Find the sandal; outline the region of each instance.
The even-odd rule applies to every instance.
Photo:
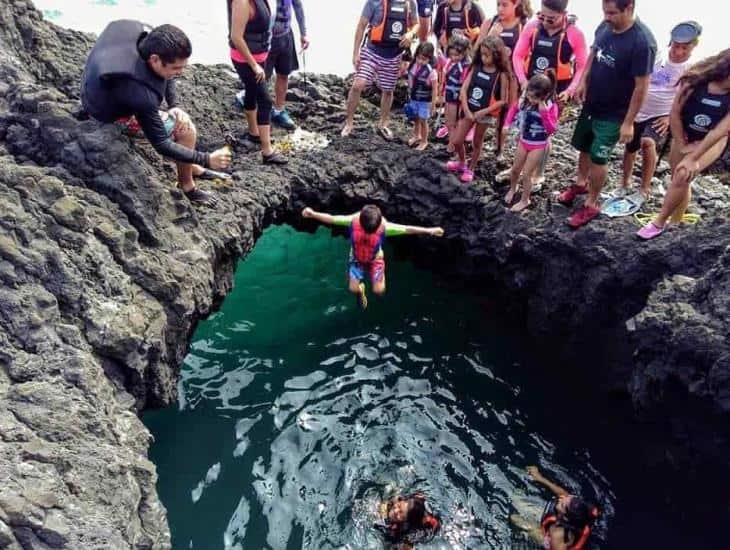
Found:
[[[392,141],[393,139],[393,134],[391,130],[387,127],[383,126],[378,126],[376,130],[377,133],[387,141]]]
[[[202,190],[196,187],[192,189],[187,191],[183,191],[184,194],[189,201],[194,204],[213,207],[217,205],[217,200],[214,195],[208,192]]]
[[[262,154],[263,164],[283,165],[288,163],[288,159],[280,153],[275,152],[267,156]]]

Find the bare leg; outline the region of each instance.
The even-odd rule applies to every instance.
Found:
[[[587,206],[596,208],[598,207],[600,194],[605,184],[608,173],[608,165],[598,165],[591,163],[590,172],[590,182],[588,190],[589,192],[585,204]]]
[[[625,151],[624,153],[622,167],[623,171],[621,184],[624,189],[630,188],[631,180],[632,175],[635,162],[637,156],[637,152],[633,152]]]
[[[674,172],[672,176],[672,181],[664,199],[661,212],[654,222],[657,227],[663,227],[666,223],[670,216],[672,216],[673,221],[679,221],[684,213],[684,209],[687,205],[690,188],[690,182],[687,178],[685,172],[678,173]],[[727,143],[727,138],[720,141],[702,156],[699,161],[700,171],[705,169],[717,160],[722,153]],[[674,141],[672,145],[673,152],[680,147]],[[678,157],[674,154],[675,159]],[[681,213],[677,211],[681,209]]]
[[[245,110],[244,112],[247,120],[248,130],[249,133],[254,136],[259,136],[260,132],[257,121],[257,110],[255,109],[253,110]]]
[[[364,79],[356,78],[353,83],[348,95],[346,117],[345,125],[342,132],[343,136],[349,135],[354,125],[354,116],[358,106],[362,92],[368,83]]]
[[[466,164],[466,152],[464,143],[465,137],[468,133],[473,123],[464,117],[457,125],[453,139],[454,149],[458,156],[461,163]]]
[[[508,207],[512,202],[517,191],[518,184],[527,156],[527,152],[524,148],[521,143],[519,143],[515,154],[515,158],[510,173],[510,188],[504,198],[504,201]]]
[[[580,152],[577,173],[576,185],[585,187],[589,184],[591,172],[591,168],[592,164],[588,153]]]
[[[178,182],[178,186],[184,191],[191,191],[195,186],[193,179],[193,165],[188,163],[182,163],[178,162],[177,164]],[[197,138],[197,131],[194,125],[191,123],[187,131],[183,132],[177,132],[175,135],[175,141],[180,144],[191,149],[195,149]]]
[[[642,160],[642,174],[641,191],[645,197],[649,197],[651,190],[651,181],[655,172],[658,160],[657,145],[652,138],[644,138],[641,140]]]
[[[545,150],[534,150],[527,153],[523,171],[523,187],[521,200],[511,208],[515,212],[520,212],[529,207],[531,203],[531,195],[533,184],[533,175],[541,161],[544,151]]]
[[[275,97],[274,108],[278,111],[282,111],[285,107],[286,96],[288,89],[288,83],[289,79],[288,75],[281,75],[277,74],[275,84]]]
[[[532,179],[533,184],[542,183],[545,178],[544,176],[548,160],[552,151],[552,145],[549,140],[546,148],[542,151],[542,155],[540,157],[540,161],[534,175]]]
[[[476,168],[480,158],[483,146],[485,133],[487,128],[486,124],[477,123],[474,135],[473,147],[472,156],[470,164],[470,168],[473,172]]]
[[[429,35],[431,26],[431,17],[419,17],[419,31],[418,33],[420,42],[424,42],[428,40]]]
[[[269,156],[273,153],[273,149],[271,143],[271,135],[270,131],[271,127],[267,123],[267,125],[259,125],[259,133],[261,140],[261,148],[263,156]]]
[[[390,120],[390,116],[394,93],[391,91],[387,92],[383,91],[381,95],[381,110],[379,126],[382,127],[388,127]]]
[[[454,104],[447,103],[445,107],[445,124],[449,132],[449,141],[447,147],[447,152],[452,153],[454,152],[454,147],[453,142],[454,134],[456,129],[457,121],[457,106]]]

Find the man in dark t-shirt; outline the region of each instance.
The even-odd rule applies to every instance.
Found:
[[[578,228],[588,223],[600,213],[598,201],[608,173],[607,163],[617,142],[628,143],[633,139],[634,120],[645,98],[654,64],[657,47],[653,34],[634,14],[635,0],[603,0],[604,21],[597,28],[587,68],[576,92],[576,97],[583,102],[583,108],[574,132],[572,143],[580,152],[577,181],[559,195],[558,201],[570,205],[578,195],[589,193],[584,205],[573,213],[567,222],[571,227]]]

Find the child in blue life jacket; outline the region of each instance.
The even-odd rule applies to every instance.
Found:
[[[434,67],[434,46],[429,42],[422,42],[417,48],[413,60],[410,65],[408,71],[409,92],[410,100],[408,108],[415,117],[413,136],[408,140],[408,145],[422,151],[428,147],[429,121],[432,114],[436,110],[438,75]]]
[[[349,227],[351,244],[348,267],[349,290],[358,297],[358,302],[364,310],[367,306],[367,300],[364,279],[369,274],[374,294],[381,295],[385,294],[385,262],[383,244],[386,236],[414,235],[428,235],[440,237],[445,233],[441,227],[425,227],[394,224],[386,220],[376,205],[365,205],[360,212],[348,215],[333,215],[317,212],[308,207],[303,209],[302,216],[329,225]]]
[[[441,138],[448,135],[450,139],[446,150],[450,153],[454,153],[454,146],[452,140],[457,124],[461,90],[469,64],[467,53],[470,47],[470,42],[465,36],[455,35],[450,39],[447,52],[448,59],[442,68],[441,75],[441,96],[444,107],[445,127],[438,130],[437,137]]]
[[[555,98],[557,81],[555,70],[549,69],[542,73],[534,75],[528,82],[524,99],[520,106],[518,115],[516,105],[510,108],[505,121],[505,126],[509,127],[517,116],[520,123],[519,139],[511,172],[511,186],[504,199],[513,212],[521,212],[530,206],[533,183],[533,174],[542,161],[550,142],[550,137],[558,129],[559,109]],[[520,201],[511,206],[515,196],[520,176],[522,180],[522,195]]]

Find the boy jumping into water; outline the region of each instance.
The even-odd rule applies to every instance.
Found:
[[[346,226],[350,228],[351,247],[348,265],[349,291],[357,296],[358,302],[364,310],[367,306],[367,300],[364,281],[366,274],[370,276],[373,292],[378,295],[385,294],[385,261],[382,246],[386,236],[419,235],[443,236],[444,232],[441,227],[426,227],[400,225],[389,222],[383,217],[379,208],[374,205],[365,205],[360,212],[349,215],[333,215],[317,212],[308,207],[303,209],[302,214],[303,218],[311,218],[328,225]]]

